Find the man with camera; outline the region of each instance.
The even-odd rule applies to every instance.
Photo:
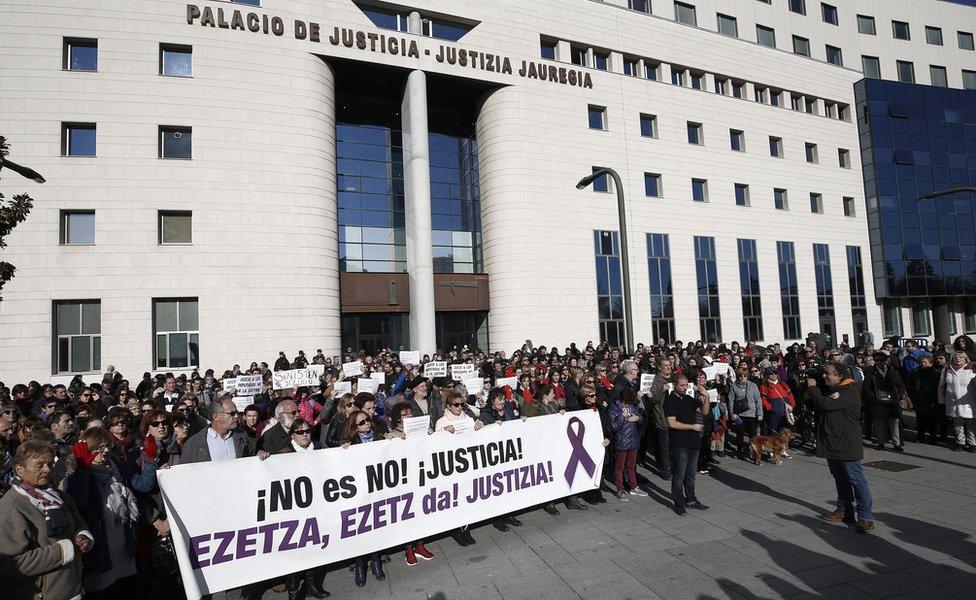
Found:
[[[845,364],[832,362],[823,367],[823,374],[830,393],[826,395],[819,390],[817,379],[808,378],[805,401],[809,409],[815,411],[817,424],[817,444],[816,455],[827,460],[829,470],[835,481],[837,492],[837,510],[820,517],[829,522],[842,522],[850,526],[855,526],[858,533],[867,533],[873,529],[872,497],[861,463],[863,455],[860,432],[860,419],[861,403],[859,389],[851,377],[849,368]],[[857,519],[855,523],[855,503]]]

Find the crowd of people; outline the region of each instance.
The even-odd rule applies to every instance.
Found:
[[[904,411],[915,411],[915,443],[942,444],[955,451],[976,452],[976,391],[973,341],[967,336],[926,348],[913,341],[886,340],[878,347],[833,347],[813,333],[804,344],[789,345],[676,343],[639,344],[632,352],[591,343],[559,349],[527,344],[510,355],[460,348],[422,358],[419,364],[402,364],[393,350],[328,357],[319,350],[310,360],[302,351],[291,360],[282,351],[273,365],[255,363],[221,372],[145,374],[134,384],[110,367],[99,382],[76,376],[67,386],[30,382],[0,387],[0,514],[10,515],[0,533],[0,574],[7,583],[4,598],[124,598],[146,595],[169,599],[183,594],[157,473],[182,464],[338,448],[402,437],[405,418],[428,416],[431,435],[569,411],[592,410],[599,414],[606,454],[604,487],[617,502],[648,495],[638,480],[637,465],[670,483],[674,512],[709,509],[696,495],[695,480],[730,459],[781,462],[794,447],[825,457],[838,487],[837,510],[821,516],[868,532],[873,526],[870,493],[860,467],[863,443],[900,453],[906,444]],[[323,585],[328,565],[255,586],[228,591],[228,598],[257,598],[272,584],[293,600],[328,597]],[[472,363],[484,387],[475,391],[448,377],[424,377],[425,362]],[[325,365],[318,386],[273,390],[272,373],[311,365]],[[357,558],[351,564],[357,586],[383,579],[391,550]],[[251,403],[242,407],[222,382],[243,375],[261,375],[264,384]],[[544,511],[581,510],[608,501],[602,488],[541,506]],[[422,539],[401,548],[407,565],[435,558]],[[377,392],[356,390],[357,378],[383,373]],[[515,513],[491,521],[500,532],[522,524]],[[469,526],[451,533],[461,546],[476,543]],[[363,375],[343,379],[342,363],[361,362]],[[334,393],[342,380],[353,383],[350,393]],[[495,386],[501,378],[515,378],[516,385]],[[653,375],[653,382],[642,386],[643,375]]]

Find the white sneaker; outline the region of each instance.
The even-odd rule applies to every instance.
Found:
[[[791,458],[790,454],[785,450],[783,452],[782,450],[781,456],[785,458]]]
[[[622,490],[620,490],[615,492],[615,497],[620,501],[626,502],[630,500],[627,496],[627,493]]]
[[[640,488],[638,487],[634,487],[636,488],[630,490],[629,493],[631,495],[645,497],[649,496],[649,494]]]

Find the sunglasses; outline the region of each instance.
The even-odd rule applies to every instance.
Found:
[[[239,413],[239,412],[235,410],[236,411],[231,411],[223,413],[225,414],[232,417],[236,417]]]
[[[346,403],[344,406],[345,408],[349,408],[355,405],[351,401],[350,403]]]
[[[150,423],[149,425],[153,427],[164,427],[168,425],[169,425],[168,421],[162,420],[158,421],[155,421]]]
[[[464,403],[460,402],[452,402],[454,403],[449,403],[449,406],[452,407],[460,407],[464,406]]]
[[[371,421],[370,419],[366,419],[356,423],[356,426],[359,427],[369,424]]]
[[[594,398],[598,396],[595,394],[589,394],[585,397],[590,398]]]
[[[294,411],[282,411],[282,414],[287,414],[292,416],[296,416],[298,413],[298,411],[296,410]]]
[[[119,426],[128,427],[128,423],[125,421],[115,421],[111,422],[111,427]]]
[[[310,435],[310,429],[304,429],[300,430],[297,430],[292,433],[295,435]]]

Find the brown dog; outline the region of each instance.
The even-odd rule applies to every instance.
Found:
[[[794,436],[793,431],[789,428],[784,428],[775,436],[754,436],[750,441],[750,446],[755,464],[761,466],[762,462],[762,454],[767,451],[773,454],[773,462],[777,465],[781,464],[782,460],[782,452],[786,450],[790,441]]]

